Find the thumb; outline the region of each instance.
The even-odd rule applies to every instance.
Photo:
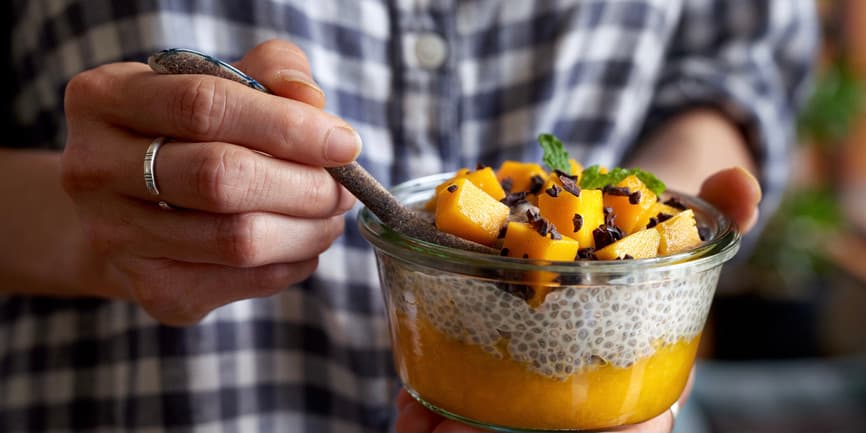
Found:
[[[754,225],[758,216],[758,205],[762,196],[760,184],[752,174],[742,167],[732,167],[715,173],[707,178],[703,183],[699,193],[700,197],[713,205],[723,213],[732,219],[741,233],[749,231]]]
[[[320,109],[325,107],[325,94],[313,79],[309,62],[305,53],[296,45],[288,41],[274,39],[262,43],[250,50],[235,66],[259,81],[276,95],[306,103]]]

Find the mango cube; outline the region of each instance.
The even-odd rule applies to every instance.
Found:
[[[441,230],[482,244],[493,245],[496,241],[501,227],[505,224],[510,212],[510,208],[495,199],[468,179],[459,177],[437,193],[437,198],[435,214],[435,224]]]
[[[540,214],[554,224],[559,232],[578,241],[581,248],[594,247],[595,243],[592,231],[604,223],[603,202],[603,195],[601,190],[594,189],[586,190],[580,190],[578,196],[563,188],[562,182],[555,176],[551,176],[544,188],[539,194],[538,203]],[[554,186],[559,190],[553,195],[556,190]]]
[[[649,190],[639,178],[634,175],[630,175],[614,186],[621,188],[627,188],[630,195],[617,195],[607,191],[604,195],[604,203],[605,207],[609,207],[613,210],[614,220],[614,224],[621,228],[626,235],[631,234],[643,228],[638,226],[638,222],[645,213],[657,202],[657,198],[656,194]]]
[[[645,229],[626,236],[621,239],[595,251],[596,257],[601,260],[612,260],[632,258],[636,259],[656,257],[659,247],[661,235],[655,228],[650,229]]]
[[[502,248],[502,254],[511,257],[556,261],[573,261],[579,248],[579,243],[575,240],[563,235],[560,239],[552,239],[550,235],[541,235],[530,223],[514,222],[508,222],[505,237]],[[526,280],[539,283],[533,286],[533,295],[528,301],[530,306],[540,305],[551,288],[557,285],[554,281],[558,275],[554,272],[540,271],[532,271]]]
[[[509,222],[507,228],[502,248],[505,255],[513,257],[557,261],[573,261],[579,248],[579,242],[567,236],[563,236],[559,239],[552,239],[550,235],[542,236],[531,224],[520,222]]]
[[[681,212],[681,210],[661,202],[657,202],[650,206],[647,210],[638,220],[634,227],[637,230],[646,228],[652,218],[657,217],[660,213],[672,216]]]
[[[547,178],[547,174],[546,170],[536,163],[526,163],[509,160],[505,160],[501,165],[497,172],[497,178],[501,181],[509,179],[511,183],[511,187],[510,192],[515,192],[530,191],[532,188],[532,177],[539,176],[543,183]]]
[[[666,255],[684,251],[696,246],[702,242],[697,228],[694,212],[690,209],[678,213],[671,218],[654,226],[660,235],[660,242],[658,252],[659,255]]]

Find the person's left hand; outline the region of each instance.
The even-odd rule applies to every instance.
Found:
[[[740,233],[746,233],[753,227],[758,218],[758,205],[762,196],[760,184],[752,174],[742,167],[734,167],[721,170],[709,176],[703,183],[700,189],[699,196],[714,206],[734,221]]]
[[[447,419],[427,409],[414,399],[405,389],[401,389],[396,399],[396,403],[398,411],[395,427],[398,433],[410,433],[431,432],[435,433],[456,432],[484,432],[484,430]],[[623,427],[606,429],[605,431],[616,432],[669,432],[673,429],[674,421],[674,416],[671,410],[667,410],[658,416],[648,421]],[[681,407],[685,402],[691,390],[694,374],[693,370],[685,388],[677,403]]]

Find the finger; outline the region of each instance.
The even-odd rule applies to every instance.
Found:
[[[234,65],[260,82],[275,94],[309,104],[320,109],[325,107],[325,94],[316,83],[312,77],[309,63],[305,54],[298,46],[287,41],[275,39],[262,43],[251,50]]]
[[[128,206],[115,206],[92,219],[92,235],[106,244],[103,249],[115,253],[150,258],[165,258],[186,262],[203,263],[248,268],[278,263],[290,263],[313,259],[326,250],[344,230],[344,217],[333,217],[325,219],[303,219],[267,213],[249,213],[225,215],[183,210],[163,211],[155,205],[144,202],[130,202]]]
[[[131,295],[150,315],[165,324],[180,326],[199,322],[212,310],[223,305],[243,299],[270,296],[307,278],[317,267],[317,259],[288,264],[276,264],[253,268],[239,269],[215,265],[182,263],[168,260],[135,260],[122,263]]]
[[[221,142],[199,143],[168,141],[159,148],[154,161],[155,178],[161,199],[177,207],[219,213],[268,212],[306,218],[323,218],[342,214],[353,207],[355,198],[333,179],[324,169],[270,157],[243,147]],[[81,170],[103,173],[104,183],[114,191],[135,198],[151,201],[156,199],[146,190],[142,169],[145,151],[151,141],[114,128],[91,133],[92,142],[112,143],[117,145],[109,146],[92,144]]]
[[[396,404],[399,411],[403,410],[406,406],[416,401],[408,392],[405,388],[401,388],[397,396],[396,400]]]
[[[668,410],[656,417],[642,423],[630,425],[625,427],[611,429],[608,431],[624,433],[627,432],[641,433],[656,432],[654,433],[670,432],[673,430],[674,424],[673,414]]]
[[[651,432],[655,433],[672,432],[674,425],[674,417],[670,410],[666,410],[665,412],[647,421],[641,423],[628,425],[621,427],[616,427],[605,430],[614,433],[628,433],[632,432],[637,433],[646,433]]]
[[[757,219],[758,213],[758,207],[762,194],[760,185],[755,177],[742,167],[734,167],[717,172],[706,179],[702,184],[699,196],[715,206],[734,221],[740,231],[744,233],[751,229]]]
[[[170,142],[160,150],[156,175],[159,182],[162,199],[182,207],[221,213],[235,213],[257,211],[280,213],[285,215],[308,218],[323,218],[342,214],[353,207],[355,198],[339,184],[322,168],[274,158],[239,146],[223,143],[180,143]],[[147,192],[138,187],[141,198],[150,199]]]
[[[417,402],[413,401],[406,405],[398,414],[395,424],[395,428],[397,432],[415,433],[420,432],[432,432],[437,425],[445,419],[430,411]]]
[[[678,400],[679,407],[683,407],[687,402],[692,390],[694,385],[695,375],[695,369],[693,365],[689,377],[682,393]]]
[[[78,75],[68,84],[66,90],[67,110],[74,119],[96,119],[149,137],[170,136],[183,140],[201,142],[213,141],[233,143],[269,154],[279,158],[316,166],[339,166],[355,160],[361,149],[360,137],[345,121],[308,104],[254,90],[233,81],[211,76],[193,75],[158,75],[150,71],[145,64],[123,63],[100,67]]]

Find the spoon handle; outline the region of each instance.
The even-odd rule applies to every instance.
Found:
[[[326,168],[330,175],[354,195],[375,215],[384,223],[399,232],[426,241],[454,248],[492,254],[499,253],[495,249],[440,231],[420,217],[413,211],[404,206],[366,170],[355,161],[343,166]],[[172,48],[155,53],[148,58],[148,64],[154,72],[162,74],[199,74],[216,76],[237,82],[266,93],[271,93],[265,86],[230,64],[213,56],[195,50],[180,48]]]

